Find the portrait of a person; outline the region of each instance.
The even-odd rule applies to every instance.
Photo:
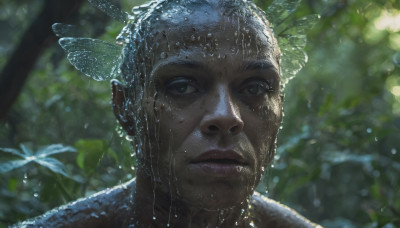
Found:
[[[128,27],[128,39],[123,46],[122,60],[119,66],[120,80],[112,80],[112,107],[118,121],[127,134],[133,139],[132,143],[137,157],[136,177],[129,182],[68,204],[18,225],[28,227],[224,227],[319,227],[291,209],[256,192],[255,188],[259,183],[265,169],[272,161],[275,153],[277,136],[282,119],[282,105],[281,52],[275,36],[265,15],[253,2],[244,0],[170,0],[158,2],[140,18],[134,26]]]

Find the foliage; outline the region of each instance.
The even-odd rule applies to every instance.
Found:
[[[52,172],[60,174],[69,177],[67,173],[64,165],[58,160],[54,158],[48,157],[51,155],[68,152],[75,152],[75,149],[71,147],[65,146],[59,144],[55,144],[47,146],[39,150],[35,153],[30,149],[23,144],[20,145],[22,153],[16,149],[8,148],[0,148],[0,151],[14,155],[19,156],[20,159],[13,160],[2,163],[0,163],[0,173],[5,173],[17,168],[24,166],[32,162],[36,163],[51,170]]]
[[[321,20],[308,34],[308,64],[285,88],[285,115],[282,129],[279,136],[277,155],[258,190],[294,208],[312,220],[327,227],[400,227],[400,118],[400,29],[387,22],[392,15],[400,15],[400,2],[393,0],[364,1],[360,0],[310,0],[302,2],[296,14],[299,18],[309,14],[321,13]],[[110,108],[110,91],[108,83],[91,81],[78,73],[67,61],[61,48],[55,44],[43,53],[22,93],[5,121],[0,122],[0,148],[16,148],[23,143],[22,152],[14,149],[2,149],[0,153],[0,215],[0,227],[40,214],[58,205],[125,181],[134,175],[135,159],[132,158],[130,142],[123,139],[124,135],[117,125]],[[41,5],[41,0],[32,6],[32,1],[3,1],[1,5],[1,12],[16,10],[18,15],[2,13],[0,27],[12,35],[0,38],[0,68],[17,43],[18,30],[26,29],[29,21],[21,18],[32,18]],[[75,19],[69,23],[78,25],[90,34],[111,42],[122,28],[120,23],[104,21],[105,15],[86,4]],[[73,145],[77,153],[48,153],[40,157],[40,150],[29,154],[27,149],[55,143]],[[12,170],[4,165],[17,157],[23,166]],[[121,4],[127,12],[136,2],[123,0]],[[52,160],[53,168],[39,162],[38,158]],[[269,2],[258,0],[258,4],[265,8]],[[32,155],[36,155],[36,160],[29,160]]]

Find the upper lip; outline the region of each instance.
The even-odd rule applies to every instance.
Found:
[[[198,156],[191,161],[191,163],[211,162],[226,161],[230,161],[233,163],[238,163],[244,165],[248,164],[247,163],[243,156],[237,152],[233,150],[224,150],[217,149],[213,150],[210,150],[203,153]]]

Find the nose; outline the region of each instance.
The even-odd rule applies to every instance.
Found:
[[[211,96],[207,98],[206,105],[210,107],[206,107],[208,111],[207,112],[202,119],[200,125],[201,131],[206,134],[237,134],[243,130],[244,123],[241,118],[239,109],[232,100],[231,96],[229,92],[228,88],[219,88],[216,96]]]

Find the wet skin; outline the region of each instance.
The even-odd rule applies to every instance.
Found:
[[[226,227],[244,219],[247,213],[241,213],[242,208],[247,210],[248,200],[259,181],[264,168],[270,161],[269,155],[274,151],[276,135],[281,121],[281,102],[279,68],[274,49],[272,36],[262,21],[253,18],[245,22],[240,18],[213,10],[207,9],[212,16],[204,16],[191,19],[177,15],[170,20],[167,12],[160,17],[160,21],[153,29],[155,33],[153,50],[151,59],[152,71],[146,76],[147,80],[143,101],[135,104],[142,105],[150,127],[145,140],[150,140],[142,150],[148,153],[146,162],[147,172],[138,167],[136,196],[140,196],[136,203],[143,201],[143,196],[147,195],[147,204],[152,205],[155,198],[155,208],[162,214],[167,214],[170,222],[172,216],[167,211],[173,210],[181,223],[187,215],[186,211],[197,211],[200,222],[190,222],[201,227],[218,225],[218,211],[224,209],[228,211],[226,217],[237,217],[226,223]],[[125,89],[115,81],[114,86],[114,102],[127,103],[125,94],[119,93]],[[120,121],[126,129],[131,129],[130,123]],[[150,210],[150,215],[159,216]],[[202,214],[210,219],[202,218]]]
[[[62,227],[127,227],[132,224],[136,227],[240,227],[317,227],[290,209],[254,192],[254,188],[259,182],[264,167],[270,163],[275,149],[275,142],[282,116],[279,69],[276,46],[267,25],[258,17],[239,16],[216,5],[221,1],[210,1],[214,5],[196,4],[187,7],[193,12],[189,18],[186,10],[165,10],[152,25],[147,41],[148,50],[134,57],[139,61],[139,55],[146,56],[146,69],[135,75],[134,84],[123,85],[117,81],[112,81],[113,99],[113,108],[117,118],[123,127],[135,140],[138,161],[136,180],[73,203],[22,224],[27,226]]]

